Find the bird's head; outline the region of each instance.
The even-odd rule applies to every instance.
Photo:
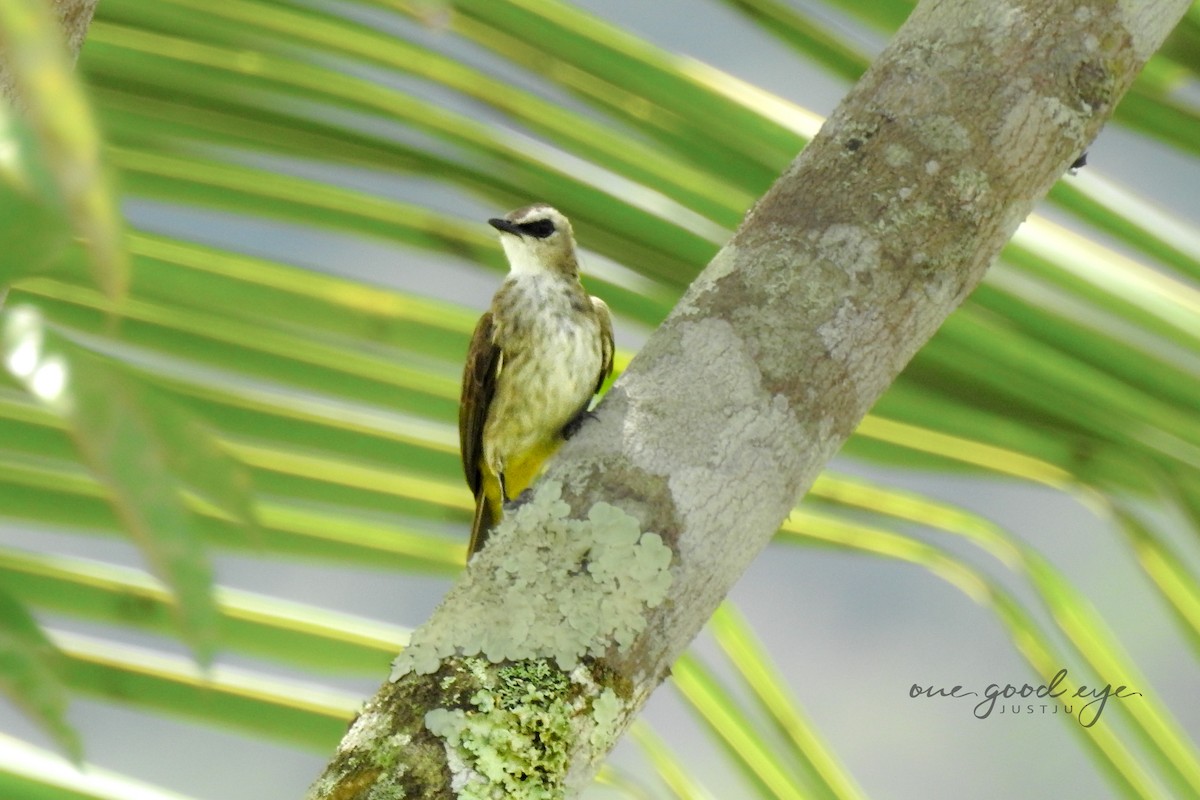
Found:
[[[549,205],[539,203],[511,211],[502,218],[489,219],[489,224],[500,232],[500,240],[513,273],[532,273],[553,272],[574,275],[579,271],[572,228],[567,218]]]

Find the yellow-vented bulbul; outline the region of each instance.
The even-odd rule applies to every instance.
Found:
[[[518,496],[535,478],[545,460],[554,453],[584,417],[593,396],[612,371],[613,337],[610,311],[603,301],[587,294],[581,283],[575,243],[569,220],[546,204],[533,204],[488,221],[497,230],[511,270],[475,329],[464,370],[459,422],[461,452],[466,478],[477,502],[467,558],[483,547],[490,529],[501,519],[503,503]]]

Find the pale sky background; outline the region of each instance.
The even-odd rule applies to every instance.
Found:
[[[793,693],[868,796],[879,798],[965,797],[982,800],[1022,797],[1112,797],[1080,742],[1086,731],[1061,715],[972,718],[970,701],[909,699],[912,683],[979,690],[990,683],[1038,683],[993,615],[952,586],[914,567],[844,553],[776,543],[756,562],[731,595],[788,679]],[[1197,740],[1200,734],[1200,680],[1194,659],[1113,526],[1063,494],[1010,482],[918,473],[837,459],[834,468],[906,487],[971,509],[1015,532],[1057,566],[1098,608],[1147,677],[1147,687]],[[89,761],[204,800],[268,800],[300,797],[329,757],[88,700],[74,699],[69,718],[82,732]],[[226,216],[135,203],[127,209],[138,225],[173,231],[385,285],[419,289],[483,309],[496,283],[467,268],[380,242],[346,250],[345,241],[312,230],[232,221]],[[580,4],[669,49],[696,57],[823,115],[828,114],[849,86],[819,73],[800,72],[789,50],[719,3],[682,0],[592,0]],[[268,564],[250,557],[217,555],[221,583],[413,626],[425,619],[449,584],[444,580],[359,569],[320,569],[300,563]],[[1124,184],[1194,224],[1200,223],[1200,165],[1110,125],[1091,150],[1087,169]],[[646,717],[718,798],[748,797],[748,790],[667,684],[651,700]],[[503,211],[456,193],[382,176],[355,176],[353,181],[394,197],[418,197],[456,216],[484,220]],[[141,561],[126,543],[0,527],[0,542],[136,563]],[[1032,594],[991,561],[951,538],[922,532],[920,536],[962,554],[1036,609]],[[8,708],[0,705],[0,730],[46,742]],[[866,51],[877,52],[884,40],[840,18],[839,23]],[[375,691],[378,678],[335,681],[364,697]],[[637,750],[627,743],[618,749],[618,762],[640,772]],[[1167,520],[1163,527],[1195,555],[1196,548],[1182,526]],[[1100,724],[1122,724],[1112,702]],[[622,344],[635,347],[640,333],[625,329]],[[697,647],[710,655],[716,649],[702,637]],[[1061,666],[1082,675],[1082,663]]]

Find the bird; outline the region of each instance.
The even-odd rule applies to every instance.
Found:
[[[492,528],[502,519],[503,504],[516,498],[531,484],[545,462],[587,417],[590,403],[612,371],[614,346],[611,313],[604,301],[585,292],[579,276],[579,260],[571,224],[565,216],[545,203],[531,204],[487,221],[497,232],[511,269],[474,330],[464,367],[459,417],[460,446],[464,472],[476,503],[467,558],[473,557],[484,545]]]

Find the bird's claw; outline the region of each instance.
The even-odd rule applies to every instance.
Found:
[[[525,488],[516,498],[510,499],[506,499],[503,505],[505,513],[512,511],[529,501],[532,495],[532,488]]]
[[[564,440],[569,440],[577,433],[585,421],[595,418],[596,415],[591,411],[585,410],[580,412],[564,426],[561,433]]]

